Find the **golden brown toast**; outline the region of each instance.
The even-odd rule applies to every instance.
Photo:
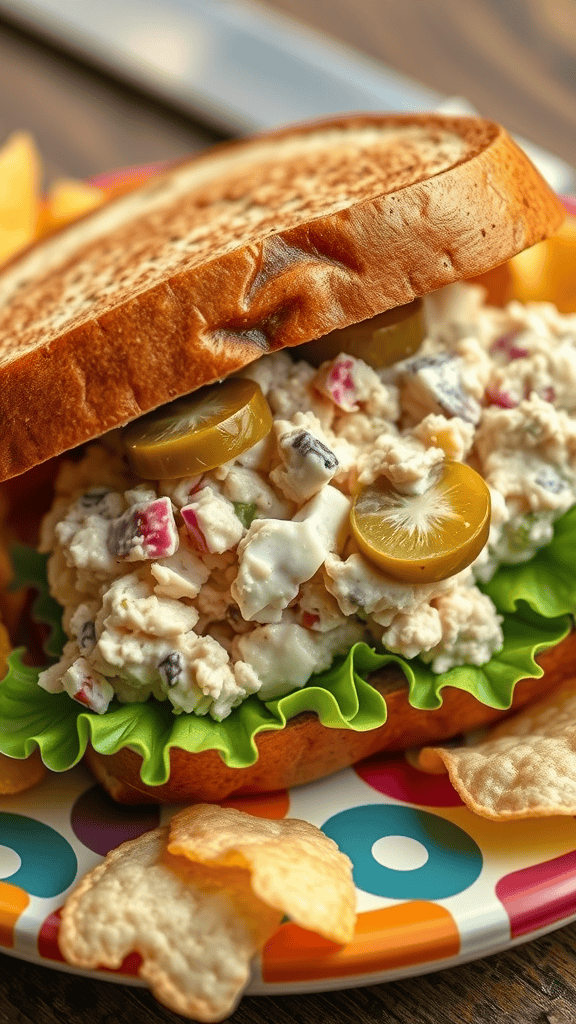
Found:
[[[430,115],[359,115],[288,129],[248,141],[226,145],[183,164],[137,190],[119,198],[26,251],[0,274],[0,480],[6,479],[193,389],[237,370],[265,352],[297,344],[377,314],[455,280],[483,272],[554,231],[565,216],[559,202],[526,157],[500,127],[484,120]]]

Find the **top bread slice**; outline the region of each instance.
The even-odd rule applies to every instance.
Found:
[[[425,115],[361,115],[293,127],[247,141],[224,145],[182,164],[29,249],[0,273],[0,480],[6,479],[196,388],[238,370],[265,352],[299,344],[402,304],[446,284],[485,271],[553,232],[564,218],[562,206],[530,162],[501,127],[483,120]]]

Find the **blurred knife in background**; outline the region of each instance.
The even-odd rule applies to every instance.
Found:
[[[230,133],[241,135],[296,121],[349,111],[410,111],[438,109],[453,113],[474,113],[474,109],[463,99],[448,99],[356,51],[250,0],[97,0],[0,0],[0,15],[122,79]],[[576,189],[576,171],[561,159],[524,140],[519,140],[552,186],[561,193]]]

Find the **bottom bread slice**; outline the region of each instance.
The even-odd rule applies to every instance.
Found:
[[[97,779],[115,801],[125,804],[201,802],[217,802],[234,794],[271,792],[304,784],[326,776],[380,751],[394,752],[451,739],[456,735],[488,725],[544,695],[565,679],[576,656],[576,631],[572,631],[561,643],[539,655],[537,660],[545,672],[541,678],[520,680],[516,686],[512,708],[505,712],[482,704],[467,692],[453,688],[443,689],[441,707],[433,711],[416,709],[409,704],[407,687],[402,673],[393,666],[372,676],[370,681],[385,697],[388,709],[388,719],[384,726],[365,732],[328,728],[322,725],[315,714],[306,712],[289,721],[285,729],[260,733],[257,737],[258,761],[246,768],[229,768],[214,749],[193,754],[176,747],[170,751],[170,777],[164,785],[148,786],[139,778],[143,758],[128,746],[111,755],[100,754],[91,747],[87,750],[86,761]]]

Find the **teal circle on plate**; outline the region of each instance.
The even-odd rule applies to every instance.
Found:
[[[77,869],[77,858],[69,842],[50,826],[22,815],[0,811],[0,844],[12,850],[19,856],[21,863],[15,872],[6,876],[2,874],[2,862],[0,856],[0,879],[8,881],[31,895],[46,898],[57,896],[69,887],[75,880]]]
[[[394,899],[434,900],[447,898],[458,894],[473,884],[481,872],[483,860],[481,851],[476,843],[463,829],[437,815],[405,806],[371,804],[356,807],[340,812],[327,820],[322,826],[322,831],[336,842],[340,848],[352,860],[354,882],[357,887],[374,895]],[[426,863],[407,871],[404,865],[399,869],[385,866],[376,859],[373,850],[376,843],[386,837],[393,837],[396,842],[403,837],[424,847],[427,854]]]

